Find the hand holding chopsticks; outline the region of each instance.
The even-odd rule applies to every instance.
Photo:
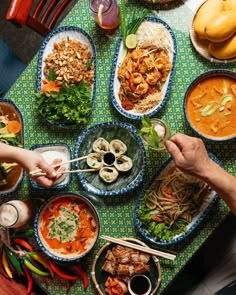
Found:
[[[52,168],[54,168],[62,166],[67,164],[70,163],[76,162],[87,158],[88,157],[87,155],[78,158],[66,161],[51,165]],[[86,172],[90,172],[97,171],[97,169],[81,169],[77,170],[66,170],[58,172],[61,174],[70,173]],[[37,177],[41,176],[45,176],[47,174],[41,169],[37,169],[29,172],[30,176]]]
[[[141,251],[147,253],[158,256],[168,259],[173,260],[175,260],[176,256],[176,255],[169,253],[164,252],[147,247],[142,246],[131,242],[126,241],[122,239],[115,238],[107,236],[100,236],[100,238],[101,238],[108,241],[113,242],[120,245],[124,246]]]

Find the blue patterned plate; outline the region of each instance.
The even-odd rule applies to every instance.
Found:
[[[176,58],[177,45],[174,34],[169,26],[165,22],[160,19],[153,17],[146,17],[145,20],[151,23],[155,23],[159,24],[161,28],[165,33],[169,42],[170,49],[168,53],[172,65],[170,71],[165,82],[162,86],[162,93],[160,96],[160,102],[155,105],[147,111],[141,113],[140,111],[134,111],[134,109],[126,110],[121,104],[119,96],[120,82],[118,78],[118,71],[127,53],[127,51],[123,45],[122,35],[119,36],[116,47],[115,54],[113,59],[112,68],[110,79],[110,94],[112,103],[116,110],[124,116],[131,119],[138,120],[142,118],[144,114],[151,116],[155,115],[164,105],[168,99],[174,74]]]
[[[75,158],[86,156],[92,152],[93,144],[98,138],[102,137],[109,143],[113,140],[117,139],[123,142],[128,147],[125,155],[132,159],[133,165],[132,169],[126,172],[120,172],[116,181],[109,183],[104,182],[99,176],[99,172],[79,172],[77,175],[82,187],[88,192],[95,195],[106,196],[116,196],[130,192],[139,186],[143,181],[145,173],[146,165],[145,150],[141,138],[137,135],[137,131],[135,127],[129,124],[122,122],[107,122],[109,123],[98,124],[84,130],[78,137],[75,149]],[[86,159],[81,161],[77,162],[77,169],[89,169]]]
[[[21,125],[21,129],[20,133],[17,134],[15,138],[11,138],[11,140],[15,140],[14,144],[9,143],[9,144],[23,147],[24,143],[24,128],[23,119],[20,111],[17,107],[11,100],[5,99],[0,99],[0,116],[8,116],[9,121],[10,120],[15,120],[19,121]],[[3,185],[0,186],[0,197],[1,195],[5,196],[7,194],[14,192],[18,188],[22,181],[24,176],[24,172],[22,168],[18,165],[11,171],[11,172],[7,174],[6,181],[7,179],[7,184]],[[4,134],[2,134],[0,142],[6,143],[4,139]],[[2,127],[1,125],[1,128],[5,126],[4,122]]]
[[[156,174],[151,180],[150,182],[146,184],[138,198],[136,202],[135,211],[135,217],[134,222],[135,226],[140,233],[144,238],[145,240],[157,245],[171,245],[181,241],[191,234],[194,230],[208,215],[210,211],[215,204],[219,196],[212,190],[207,194],[200,208],[198,213],[187,226],[186,231],[174,236],[168,240],[161,240],[157,237],[153,235],[141,221],[139,215],[140,210],[142,201],[145,195],[155,184],[155,180],[159,177],[166,173],[171,167],[174,167],[174,162],[171,157],[162,165]],[[222,165],[219,161],[213,154],[209,153],[210,158],[222,166]],[[153,222],[153,226],[158,223]]]
[[[70,26],[64,26],[56,29],[50,32],[48,36],[44,40],[39,51],[37,67],[37,80],[36,84],[37,92],[41,90],[43,83],[43,79],[45,79],[44,69],[45,65],[44,59],[52,52],[54,47],[54,43],[60,42],[64,38],[66,41],[68,38],[77,40],[84,44],[88,45],[88,49],[92,54],[92,62],[94,66],[94,80],[92,85],[91,94],[91,107],[90,112],[85,116],[89,116],[94,106],[95,95],[96,91],[96,50],[95,45],[91,37],[82,29],[78,27]],[[58,127],[67,128],[75,127],[79,124],[72,124],[61,122],[59,125],[49,120],[45,117],[46,120],[51,124]]]

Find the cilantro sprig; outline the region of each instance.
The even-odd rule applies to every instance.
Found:
[[[59,92],[53,92],[55,91],[47,92],[40,92],[36,94],[36,105],[37,111],[45,117],[51,122],[55,124],[64,124],[69,125],[78,124],[82,124],[86,123],[88,119],[88,115],[91,110],[92,101],[91,94],[91,85],[83,81],[79,82],[81,83],[71,85],[70,87],[66,87],[65,82],[63,82]],[[51,80],[53,75],[51,72]]]
[[[153,148],[158,148],[160,143],[160,139],[156,131],[155,130],[150,118],[146,115],[144,115],[141,121],[142,122],[142,126],[138,133],[139,133],[139,135],[143,137],[146,142]]]

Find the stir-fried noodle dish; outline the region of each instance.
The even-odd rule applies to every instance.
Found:
[[[137,47],[128,51],[118,71],[118,78],[120,82],[119,97],[122,107],[126,110],[131,110],[137,113],[146,113],[150,111],[155,107],[160,104],[163,98],[162,86],[166,81],[171,70],[172,66],[171,56],[173,53],[171,39],[167,30],[162,24],[153,22],[144,21],[139,28],[137,32]]]
[[[176,235],[180,234],[186,231],[186,227],[199,212],[203,203],[207,198],[210,192],[209,186],[197,178],[184,173],[174,166],[171,166],[165,174],[158,177],[156,179],[144,196],[141,202],[141,206],[138,214],[141,221],[149,232],[160,240],[170,240]]]

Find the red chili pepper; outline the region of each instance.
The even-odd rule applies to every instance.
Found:
[[[15,241],[13,242],[21,246],[27,250],[31,252],[33,252],[33,248],[32,247],[26,240],[20,238],[16,238],[12,241]]]
[[[52,261],[50,261],[49,264],[52,271],[60,277],[66,280],[76,280],[80,277],[73,275],[71,275],[66,273],[58,266]]]
[[[88,287],[88,278],[86,272],[78,265],[74,265],[73,267],[77,273],[81,276],[83,280],[84,290],[86,291]]]
[[[33,281],[31,273],[28,268],[27,268],[25,264],[22,264],[23,269],[25,273],[28,283],[27,290],[27,294],[30,294],[32,290],[33,285]]]

